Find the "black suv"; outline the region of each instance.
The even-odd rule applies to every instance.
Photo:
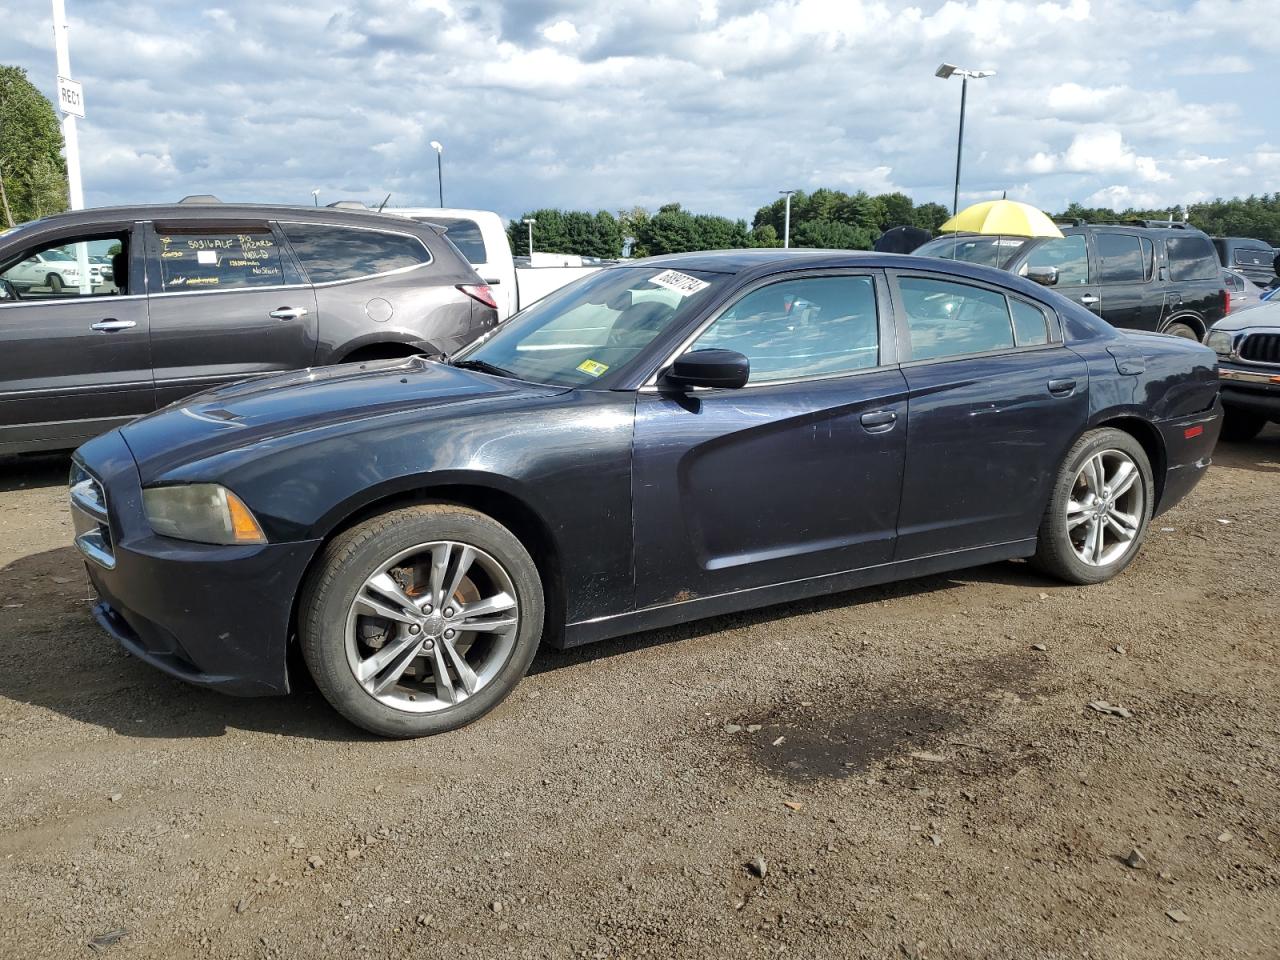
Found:
[[[1252,238],[1236,237],[1213,237],[1212,241],[1223,267],[1238,272],[1260,287],[1271,286],[1277,276],[1275,265],[1279,251],[1264,241]]]
[[[389,215],[330,208],[213,204],[88,209],[30,222],[0,236],[0,453],[70,448],[99,433],[203,389],[227,382],[296,368],[421,353],[450,353],[497,325],[497,312],[488,288],[438,228]]]
[[[1222,279],[1222,269],[1210,238],[1203,232],[1177,224],[1084,223],[1078,221],[1062,227],[1062,239],[963,234],[942,236],[915,250],[915,255],[958,259],[1008,270],[1042,283],[1093,311],[1116,327],[1156,331],[1198,340],[1229,311],[1229,294]]]

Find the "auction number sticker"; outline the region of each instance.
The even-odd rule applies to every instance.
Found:
[[[604,374],[609,369],[609,365],[588,359],[578,365],[577,369],[580,371],[597,378]]]
[[[650,278],[650,282],[659,286],[677,293],[683,298],[695,294],[708,287],[709,283],[674,270],[668,270],[658,275]]]

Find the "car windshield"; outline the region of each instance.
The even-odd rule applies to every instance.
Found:
[[[1004,236],[954,235],[937,238],[916,249],[914,255],[956,260],[1004,269],[1027,244],[1027,238]]]
[[[453,363],[528,381],[575,387],[590,385],[631,361],[659,335],[693,315],[732,278],[729,274],[639,266],[608,268],[581,279],[544,298],[454,357]]]

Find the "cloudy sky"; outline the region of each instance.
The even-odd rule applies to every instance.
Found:
[[[1070,200],[1111,205],[1170,205],[1219,196],[1280,191],[1280,122],[1276,0],[923,0],[914,4],[852,0],[381,0],[179,3],[68,0],[73,74],[84,83],[88,117],[80,126],[87,202],[168,201],[200,191],[231,200],[303,202],[355,198],[376,202],[390,192],[393,205],[435,205],[436,171],[431,139],[443,142],[446,203],[497,210],[507,216],[544,205],[613,210],[678,201],[695,210],[747,217],[784,187],[903,190],[917,200],[950,203],[960,82],[932,75],[943,60],[998,74],[970,84],[962,200],[1008,195],[1058,210]],[[6,0],[0,62],[21,64],[41,89],[52,95],[55,74],[49,0]]]

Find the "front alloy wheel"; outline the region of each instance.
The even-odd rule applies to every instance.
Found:
[[[402,550],[367,577],[347,612],[346,653],[351,672],[370,696],[392,708],[413,712],[445,710],[476,694],[493,680],[514,650],[519,623],[518,604],[510,575],[493,556],[468,544],[438,540]]]
[[[394,737],[413,737],[445,732],[472,722],[497,705],[525,675],[540,642],[544,615],[541,579],[532,558],[520,540],[490,516],[454,504],[425,504],[388,511],[346,530],[329,543],[308,577],[298,603],[298,636],[304,660],[322,694],[343,716],[372,733]]]

